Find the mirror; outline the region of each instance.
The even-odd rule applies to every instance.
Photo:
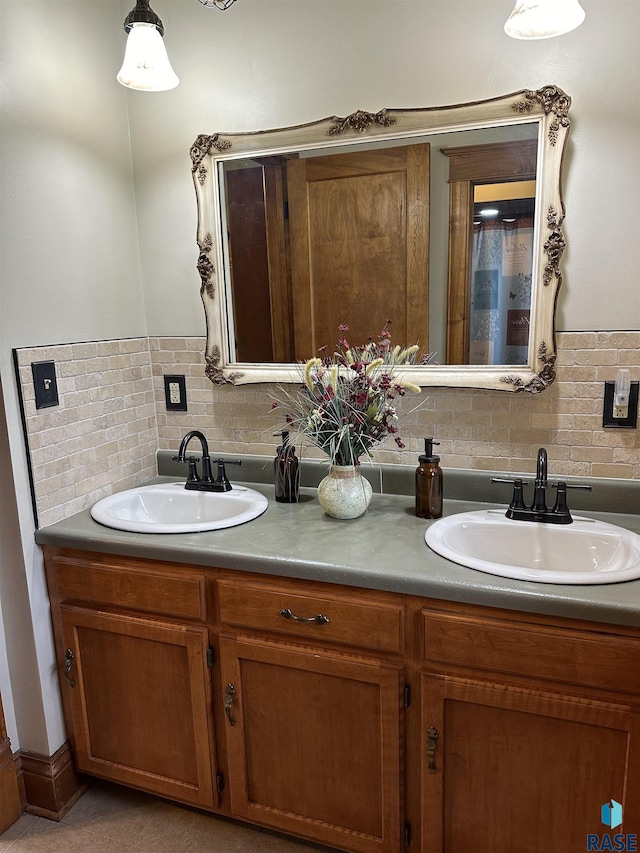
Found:
[[[563,155],[569,128],[570,98],[555,86],[536,91],[526,90],[490,100],[446,107],[357,113],[284,129],[199,136],[190,151],[198,208],[198,268],[207,327],[206,374],[214,384],[299,381],[296,363],[316,355],[320,345],[334,346],[340,322],[349,324],[352,344],[377,335],[389,318],[394,345],[419,344],[429,362],[405,368],[414,384],[540,392],[555,380],[554,312],[561,275],[559,265],[564,249],[561,177]]]

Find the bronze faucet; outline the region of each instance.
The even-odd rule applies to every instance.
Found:
[[[185,489],[214,492],[226,492],[231,490],[232,486],[226,475],[225,464],[234,464],[241,465],[241,461],[227,460],[220,458],[216,459],[217,467],[217,476],[214,481],[211,468],[211,460],[207,441],[203,433],[197,430],[192,430],[183,437],[177,456],[173,457],[177,461],[190,464]],[[186,457],[186,450],[189,443],[194,437],[200,441],[202,452],[201,462],[202,476],[197,475],[197,457]]]
[[[529,483],[523,479],[492,478],[491,483],[509,483],[514,485],[513,494],[511,502],[505,514],[507,518],[516,520],[558,524],[569,524],[573,522],[567,503],[567,489],[576,489],[591,490],[591,485],[573,484],[567,484],[564,480],[550,486],[557,489],[555,505],[552,509],[548,509],[546,503],[546,489],[549,485],[547,477],[548,463],[548,456],[545,447],[538,450],[533,502],[529,507],[524,503],[523,487]]]

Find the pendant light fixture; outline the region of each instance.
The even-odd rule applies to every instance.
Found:
[[[585,11],[581,6],[579,0],[517,0],[514,8],[504,27],[506,34],[514,38],[521,39],[542,39],[562,35],[578,27],[585,20]]]
[[[117,81],[128,88],[148,92],[169,90],[179,85],[179,79],[171,66],[163,40],[164,28],[161,20],[150,7],[149,0],[137,0],[135,7],[124,20],[124,28],[128,35],[123,64],[117,75]]]

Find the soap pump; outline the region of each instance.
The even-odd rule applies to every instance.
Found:
[[[283,430],[273,435],[281,435],[282,443],[277,449],[274,465],[275,498],[277,502],[296,503],[299,499],[299,461],[295,453],[295,447],[289,443],[289,430]]]
[[[415,512],[417,517],[429,519],[441,518],[443,510],[443,472],[439,465],[440,457],[434,454],[432,446],[440,444],[431,437],[425,439],[425,453],[419,456],[419,465],[415,473]]]

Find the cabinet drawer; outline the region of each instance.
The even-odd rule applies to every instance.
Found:
[[[221,621],[229,625],[273,631],[310,640],[323,640],[400,653],[403,648],[403,606],[361,599],[348,595],[336,597],[309,594],[280,588],[238,583],[221,579],[218,583],[218,596]]]
[[[88,561],[67,557],[55,557],[54,563],[60,597],[117,606],[129,609],[170,615],[174,617],[206,620],[206,595],[205,576],[198,573],[178,570],[173,574],[137,567]]]
[[[478,668],[512,674],[590,686],[630,693],[640,693],[640,639],[596,631],[581,630],[524,622],[510,621],[434,611],[423,610],[424,638],[423,652],[424,658],[439,664]]]

